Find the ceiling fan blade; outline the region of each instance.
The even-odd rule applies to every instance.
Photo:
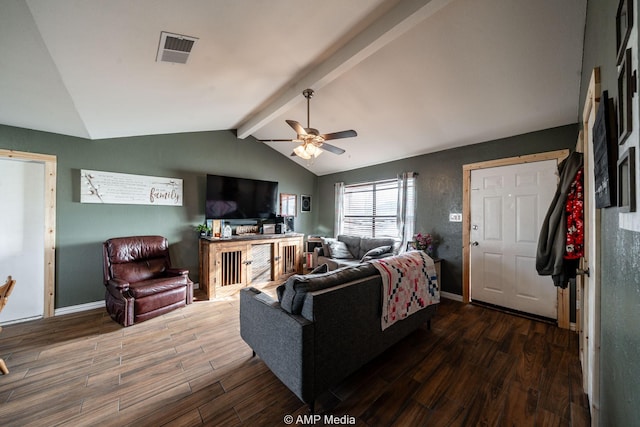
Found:
[[[257,140],[260,142],[294,142],[294,140],[290,139],[266,139],[262,140]]]
[[[339,139],[343,138],[356,137],[357,136],[357,132],[353,130],[348,130],[344,131],[332,133],[320,135],[324,140],[328,140]]]
[[[332,145],[330,144],[324,143],[319,147],[323,150],[336,154],[342,154],[346,151],[343,149]]]
[[[292,120],[286,120],[287,123],[295,130],[298,135],[306,135],[307,133],[300,123],[296,121]]]

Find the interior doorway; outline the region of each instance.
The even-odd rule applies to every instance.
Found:
[[[7,323],[52,316],[54,312],[55,282],[55,220],[56,198],[56,156],[20,152],[9,150],[0,150],[0,168],[2,183],[0,187],[4,203],[2,216],[3,232],[3,247],[0,251],[0,268],[4,276],[12,275],[16,282],[16,286],[12,294],[11,301],[4,309],[0,321]],[[42,297],[34,298],[34,294]]]
[[[515,170],[521,165],[537,162],[553,161],[557,164],[568,156],[570,150],[558,150],[558,151],[501,159],[490,161],[464,165],[463,170],[463,302],[470,302],[472,298],[471,283],[471,245],[477,241],[472,239],[472,229],[473,223],[471,215],[472,171],[476,171],[507,166],[515,166]],[[549,278],[549,285],[556,294],[557,306],[556,318],[560,327],[569,328],[569,289],[554,289]],[[538,276],[533,263],[532,274]],[[554,192],[557,185],[557,178],[553,186]],[[548,205],[543,208],[546,213]],[[524,257],[522,262],[526,263]]]

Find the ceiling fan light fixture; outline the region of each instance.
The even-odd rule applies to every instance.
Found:
[[[294,120],[285,120],[288,125],[296,132],[296,139],[279,139],[259,140],[262,142],[293,142],[299,144],[295,147],[291,156],[297,156],[303,159],[312,161],[324,151],[327,151],[334,154],[342,154],[346,151],[339,147],[326,143],[327,140],[331,140],[354,137],[357,136],[357,132],[353,130],[348,130],[337,132],[322,134],[316,129],[310,127],[310,99],[314,93],[312,89],[305,89],[303,94],[307,100],[307,128],[303,127],[300,123]]]
[[[311,155],[306,152],[305,147],[304,145],[300,145],[296,147],[295,147],[293,151],[297,156],[307,160],[311,159]]]
[[[306,142],[294,148],[294,153],[299,157],[305,160],[309,160],[313,158],[317,158],[324,151],[310,142]]]
[[[304,149],[310,156],[317,157],[322,153],[322,150],[318,147],[311,143],[307,143]]]

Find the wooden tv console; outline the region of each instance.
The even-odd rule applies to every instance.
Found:
[[[241,288],[251,285],[263,284],[275,280],[283,280],[290,275],[296,273],[302,273],[303,263],[303,244],[304,234],[288,233],[286,234],[276,234],[235,236],[230,239],[221,239],[204,237],[200,239],[199,250],[199,263],[200,289],[204,290],[207,299],[230,295]]]

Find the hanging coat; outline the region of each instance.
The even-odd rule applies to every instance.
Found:
[[[583,166],[583,153],[573,152],[557,167],[560,177],[558,187],[542,225],[540,232],[536,257],[536,269],[540,276],[551,275],[555,286],[567,287],[568,278],[566,268],[575,270],[573,262],[567,264],[565,260],[567,228],[566,205],[568,195],[577,173]]]

